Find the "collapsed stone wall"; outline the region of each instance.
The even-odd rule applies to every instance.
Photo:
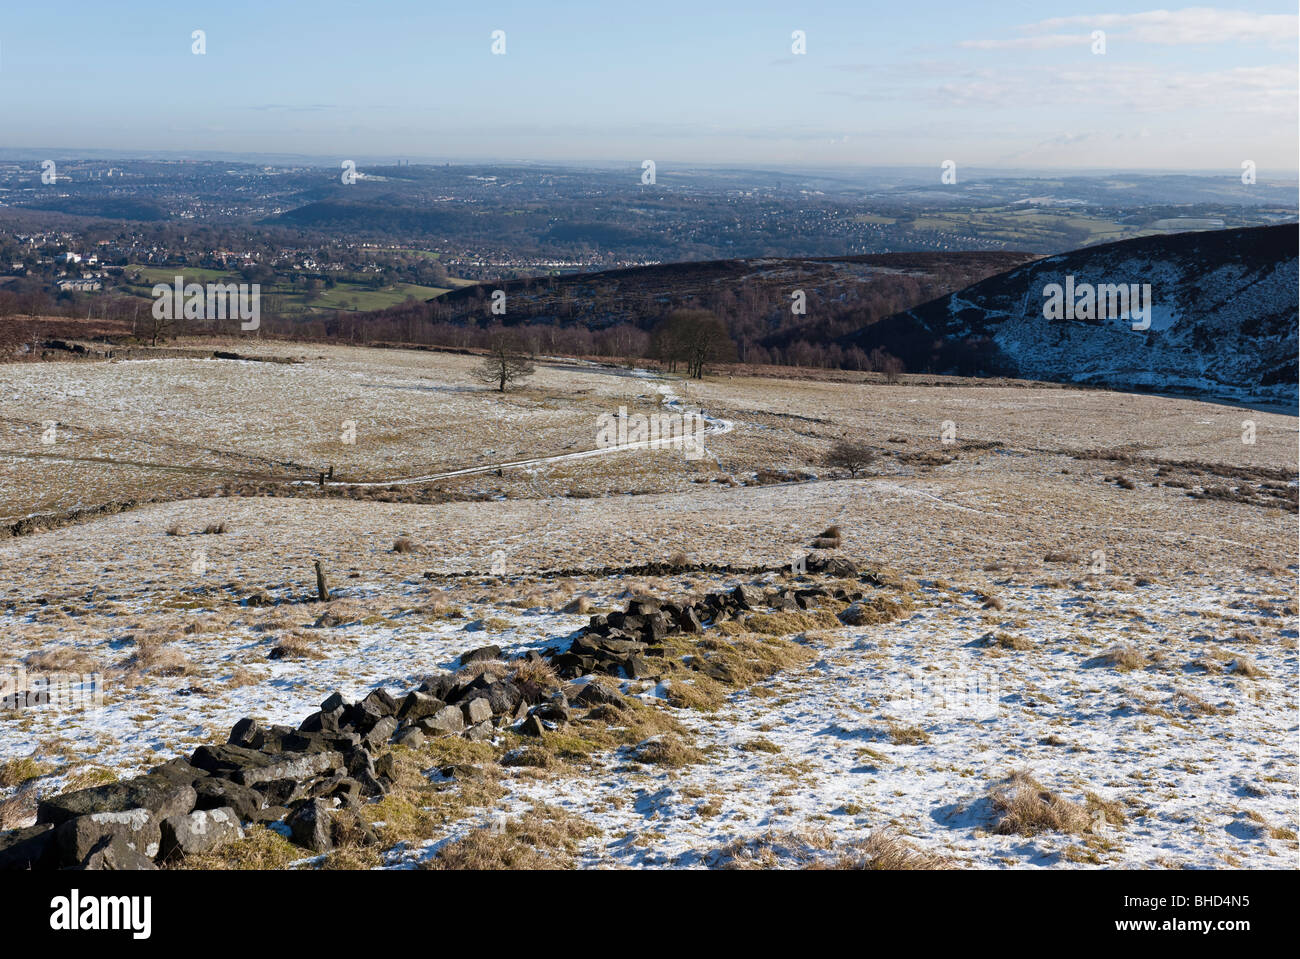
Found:
[[[462,672],[434,674],[399,697],[379,687],[355,703],[334,692],[296,728],[242,719],[234,725],[225,744],[200,746],[187,758],[174,758],[133,779],[68,792],[39,801],[35,825],[0,834],[0,869],[152,869],[244,837],[245,824],[277,824],[303,850],[320,853],[334,846],[334,812],[385,795],[394,787],[391,743],[418,749],[428,737],[454,735],[481,742],[506,729],[538,737],[571,721],[573,711],[619,704],[624,697],[610,686],[588,681],[547,688],[530,681],[513,682],[495,670],[464,670],[464,666],[501,660],[501,648],[489,645],[461,656]],[[769,590],[741,585],[688,604],[632,599],[626,611],[594,616],[566,648],[524,654],[512,662],[547,661],[566,679],[600,675],[637,680],[655,677],[666,650],[661,640],[673,633],[699,633],[711,625],[755,609],[798,610],[827,595],[845,601],[860,599],[861,592],[815,585]],[[841,578],[857,576],[857,569],[846,559],[814,553],[808,559],[808,572]],[[372,830],[361,841],[379,841]]]

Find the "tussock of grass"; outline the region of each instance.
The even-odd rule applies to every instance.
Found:
[[[708,713],[717,710],[725,702],[730,690],[720,682],[702,674],[698,674],[690,678],[682,677],[672,679],[665,684],[667,701],[675,708],[692,709]]]
[[[1244,656],[1237,656],[1231,660],[1227,668],[1233,675],[1251,679],[1266,678],[1267,674]]]
[[[23,661],[29,671],[36,673],[83,673],[94,672],[100,668],[100,662],[89,654],[77,648],[68,646],[56,646],[28,655]]]
[[[882,595],[877,595],[852,604],[838,614],[838,620],[846,625],[857,626],[878,625],[895,621],[910,613],[913,607],[909,599],[904,597],[896,600]]]
[[[887,830],[875,829],[866,840],[850,844],[830,868],[846,870],[933,870],[954,868],[954,862],[944,857],[918,849]]]
[[[706,859],[716,868],[742,870],[809,867],[820,861],[820,857],[833,846],[833,839],[828,832],[807,830],[798,832],[768,833],[758,836],[734,839],[709,853]]]
[[[930,739],[929,733],[920,727],[908,726],[903,726],[891,723],[887,728],[886,733],[891,742],[897,745],[914,745],[928,743]]]
[[[637,745],[631,752],[631,758],[643,764],[664,766],[674,768],[700,763],[705,759],[704,754],[676,736],[665,735],[646,740]]]
[[[1044,562],[1051,564],[1074,564],[1082,561],[1079,553],[1071,551],[1049,551],[1044,557]]]
[[[1150,663],[1149,657],[1128,646],[1117,646],[1103,653],[1089,661],[1088,665],[1099,666],[1110,666],[1121,672],[1126,672],[1146,668]]]
[[[24,783],[46,775],[53,771],[53,767],[39,762],[31,757],[9,759],[0,765],[0,787],[7,788],[16,787]]]
[[[1030,836],[1050,831],[1069,834],[1080,833],[1088,829],[1092,818],[1083,807],[1052,792],[1035,780],[1027,770],[1016,770],[990,788],[989,798],[993,808],[1000,817],[994,829],[996,834]]]
[[[769,613],[754,613],[744,619],[743,625],[746,630],[768,636],[782,637],[818,628],[833,628],[839,625],[834,615],[824,610],[812,610],[808,611],[788,611]]]
[[[583,841],[601,835],[601,830],[593,824],[557,807],[539,803],[522,817],[508,820],[503,829],[481,828],[442,848],[434,858],[423,864],[423,868],[438,870],[493,870],[570,869],[576,866],[575,858]]]
[[[1026,637],[1003,632],[990,632],[981,637],[981,642],[988,646],[996,646],[1002,649],[1017,651],[1025,651],[1034,648],[1034,643]]]
[[[320,637],[307,631],[295,629],[281,636],[273,650],[275,658],[324,659],[325,654],[316,649],[315,645]]]
[[[1094,792],[1085,792],[1085,807],[1088,813],[1095,819],[1100,815],[1108,825],[1120,827],[1126,825],[1127,819],[1122,806],[1119,802],[1105,800]]]
[[[139,675],[172,676],[187,675],[195,670],[186,655],[178,649],[169,645],[169,638],[154,632],[134,635],[135,652],[122,663],[120,668],[126,673]]]

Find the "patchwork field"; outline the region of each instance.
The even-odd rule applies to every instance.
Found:
[[[19,684],[50,674],[100,674],[103,705],[75,711],[38,705],[0,710],[0,829],[31,823],[39,797],[131,775],[225,737],[239,718],[296,726],[336,689],[352,701],[381,686],[397,695],[444,671],[563,693],[569,705],[534,736],[519,721],[493,720],[490,736],[437,736],[387,747],[388,793],[338,811],[364,826],[309,852],[279,820],[245,823],[246,838],[184,864],[195,866],[558,866],[1279,867],[1297,866],[1297,471],[1295,417],[1186,400],[1024,384],[937,386],[714,377],[699,383],[612,367],[544,360],[524,387],[503,396],[473,383],[473,356],[239,341],[245,361],[190,358],[0,365],[0,591],[0,669]],[[744,584],[767,592],[765,603],[663,638],[645,675],[571,679],[519,655],[563,653],[591,618],[645,596],[680,603]],[[598,450],[598,417],[701,410],[711,423],[705,450]],[[856,477],[824,465],[828,448],[843,437],[871,444],[878,459]],[[841,532],[819,546],[854,565],[826,574],[793,569],[830,526]],[[575,698],[584,683],[599,681],[621,699],[596,708]],[[801,608],[779,606],[779,589],[822,589]],[[328,572],[332,601],[315,602],[315,561]],[[500,655],[465,667],[459,657],[492,643]]]

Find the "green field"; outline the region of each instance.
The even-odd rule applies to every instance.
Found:
[[[411,298],[426,300],[447,292],[452,287],[438,287],[400,283],[373,289],[367,284],[350,280],[340,280],[333,289],[323,289],[313,294],[308,294],[285,283],[263,285],[261,292],[264,297],[279,297],[283,308],[289,312],[344,311],[368,311],[391,307]],[[151,296],[153,283],[172,283],[178,274],[183,276],[186,282],[239,282],[238,274],[214,269],[199,268],[157,267],[131,265],[125,268],[128,274],[138,272],[144,281],[128,285],[129,292],[141,296]],[[471,281],[452,279],[453,286],[468,285]]]
[[[916,217],[911,226],[912,230],[944,232],[998,239],[1011,243],[1031,241],[1051,241],[1060,239],[1063,231],[1079,231],[1087,234],[1078,245],[1108,242],[1137,235],[1139,231],[1109,219],[1069,211],[1027,206],[998,206],[967,211],[932,212]]]

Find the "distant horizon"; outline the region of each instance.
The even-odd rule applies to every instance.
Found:
[[[254,165],[297,165],[330,170],[345,158],[373,166],[393,166],[399,163],[415,166],[480,166],[612,170],[639,168],[641,160],[610,158],[561,160],[532,157],[451,157],[391,156],[356,154],[345,157],[277,152],[118,150],[89,147],[0,147],[0,163],[32,162],[47,158],[108,162],[114,160],[170,162],[224,162]],[[922,173],[934,170],[936,180],[941,166],[915,163],[865,163],[853,165],[794,165],[779,163],[709,161],[665,157],[656,161],[659,175],[670,174],[675,166],[680,170],[730,170],[803,175],[822,173]],[[960,168],[965,177],[995,175],[1028,177],[1109,175],[1222,176],[1239,178],[1241,169],[1101,166],[1030,166],[971,165]],[[1281,170],[1258,169],[1258,179],[1300,180],[1300,166]]]

